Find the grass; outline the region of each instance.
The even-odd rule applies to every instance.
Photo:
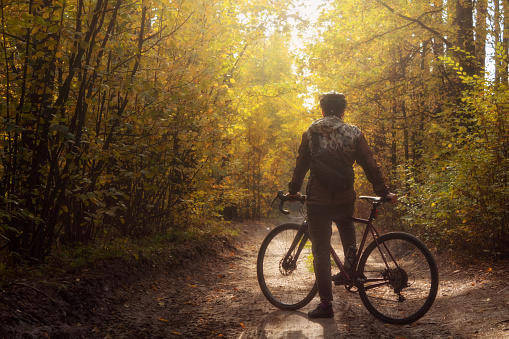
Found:
[[[21,279],[30,279],[43,280],[49,276],[63,275],[108,259],[117,258],[137,261],[142,258],[152,260],[164,256],[176,247],[188,244],[194,245],[211,243],[221,238],[231,238],[238,235],[238,231],[227,222],[219,222],[203,227],[191,227],[187,229],[171,229],[167,232],[158,234],[140,240],[127,237],[116,237],[112,239],[97,239],[94,243],[55,246],[45,263],[37,266],[32,265],[18,256],[4,250],[0,252],[0,286]],[[167,259],[178,261],[178,258],[171,257]]]

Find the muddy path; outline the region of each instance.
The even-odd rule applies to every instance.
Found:
[[[113,260],[94,267],[86,268],[67,276],[36,281],[19,281],[3,287],[0,292],[0,338],[266,338],[270,339],[296,338],[509,338],[509,268],[506,262],[477,264],[469,266],[454,265],[438,258],[440,273],[440,288],[435,304],[426,316],[412,325],[398,326],[385,324],[371,316],[361,303],[357,295],[348,292],[342,287],[335,287],[335,318],[309,321],[306,313],[317,305],[318,298],[299,312],[280,311],[266,301],[259,289],[256,277],[256,257],[259,245],[269,230],[276,225],[272,222],[239,223],[241,237],[232,241],[224,240],[221,245],[182,251],[178,268],[141,259],[131,262]]]

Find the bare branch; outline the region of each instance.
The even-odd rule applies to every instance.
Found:
[[[452,48],[454,45],[439,32],[431,27],[430,27],[423,22],[419,19],[413,18],[410,17],[397,12],[391,7],[384,2],[380,0],[377,0],[379,3],[392,13],[404,19],[412,22],[417,24],[423,28],[431,33],[445,43],[448,48]],[[423,14],[424,15],[435,12],[437,11],[432,11],[427,13]]]

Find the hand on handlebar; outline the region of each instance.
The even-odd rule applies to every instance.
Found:
[[[283,191],[279,191],[277,195],[274,199],[271,205],[278,199],[280,200],[279,205],[279,210],[284,214],[288,214],[291,212],[287,210],[285,210],[283,206],[285,202],[295,202],[300,201],[298,202],[304,203],[306,196],[298,193],[294,194],[284,194]]]
[[[396,194],[392,193],[388,193],[385,198],[391,203],[397,203],[398,196]]]
[[[287,201],[292,202],[301,201],[302,197],[300,193],[297,192],[296,194],[292,194],[288,193],[284,195],[290,199]]]

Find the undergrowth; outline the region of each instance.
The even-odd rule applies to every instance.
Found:
[[[153,260],[166,255],[174,249],[184,246],[207,245],[219,239],[232,238],[238,235],[238,230],[228,223],[216,223],[204,229],[195,227],[185,230],[174,229],[164,234],[157,234],[151,237],[142,239],[136,239],[125,237],[118,237],[107,241],[98,239],[93,243],[68,245],[58,244],[47,258],[45,263],[37,266],[31,265],[27,262],[8,254],[5,250],[0,252],[0,286],[21,279],[29,279],[44,280],[49,277],[63,275],[108,259],[141,260]],[[171,260],[178,262],[179,257],[169,256]]]

